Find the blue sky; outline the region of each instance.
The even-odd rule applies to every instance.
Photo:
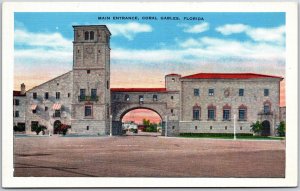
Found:
[[[164,75],[168,73],[179,73],[185,75],[201,72],[253,72],[285,76],[285,13],[161,13],[152,13],[147,13],[15,13],[15,88],[22,81],[32,86],[70,70],[72,66],[72,48],[73,30],[72,25],[96,24],[106,24],[112,33],[111,42],[111,73],[112,86],[119,87],[163,86]],[[112,16],[137,16],[140,20],[113,20]],[[160,20],[164,16],[179,17],[181,20]],[[203,17],[204,20],[184,20],[183,17]],[[143,16],[156,16],[158,20],[142,20]],[[98,17],[105,17],[110,16],[111,20],[98,20]]]

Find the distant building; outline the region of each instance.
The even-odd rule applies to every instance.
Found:
[[[85,26],[74,26],[73,57],[73,70],[61,75],[27,91],[25,97],[25,86],[22,94],[14,94],[14,99],[23,99],[20,106],[14,105],[14,112],[23,117],[14,117],[14,125],[25,121],[27,133],[31,133],[31,126],[38,124],[45,125],[51,133],[56,133],[56,129],[61,124],[72,125],[69,133],[84,134],[109,135],[111,130],[113,135],[122,134],[122,119],[129,111],[140,108],[155,111],[162,119],[162,134],[169,136],[175,136],[181,133],[233,133],[235,120],[237,133],[251,133],[250,126],[252,122],[261,121],[264,127],[262,135],[274,135],[275,129],[285,113],[279,108],[279,84],[283,78],[276,76],[248,73],[202,73],[186,76],[178,74],[169,74],[165,76],[165,87],[161,88],[110,88],[110,33],[107,27],[103,25],[89,25]],[[20,114],[24,112],[25,116]]]

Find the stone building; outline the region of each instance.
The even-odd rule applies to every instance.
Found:
[[[15,130],[20,131],[25,131],[25,109],[27,105],[26,92],[25,85],[23,82],[21,85],[21,90],[19,91],[13,91],[13,125]]]
[[[161,88],[110,88],[110,33],[107,27],[103,25],[89,25],[87,26],[74,26],[73,57],[73,66],[72,70],[27,91],[24,106],[26,126],[26,130],[29,134],[33,125],[40,124],[46,126],[50,134],[56,133],[56,128],[61,124],[72,125],[69,133],[102,135],[115,134],[122,134],[122,119],[125,114],[132,110],[140,108],[148,109],[157,113],[161,118],[164,129],[162,135],[175,136],[181,133],[233,133],[234,122],[238,133],[250,133],[250,125],[257,120],[263,122],[264,128],[263,135],[274,135],[275,129],[280,120],[279,103],[279,84],[282,79],[281,77],[248,73],[201,73],[183,77],[178,74],[170,74],[165,76],[165,87]]]

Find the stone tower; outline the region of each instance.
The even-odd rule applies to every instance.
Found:
[[[110,126],[110,57],[110,47],[109,43],[111,34],[105,25],[86,25],[82,26],[73,26],[74,30],[73,53],[73,71],[72,116],[71,122],[72,126],[72,132],[76,133],[102,135],[109,134]]]

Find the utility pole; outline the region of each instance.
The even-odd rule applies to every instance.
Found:
[[[110,115],[110,136],[112,136],[112,115]]]
[[[236,140],[236,114],[234,114],[234,140]]]
[[[167,138],[167,134],[168,120],[168,116],[166,114],[165,119],[166,119],[165,126],[165,135]]]

